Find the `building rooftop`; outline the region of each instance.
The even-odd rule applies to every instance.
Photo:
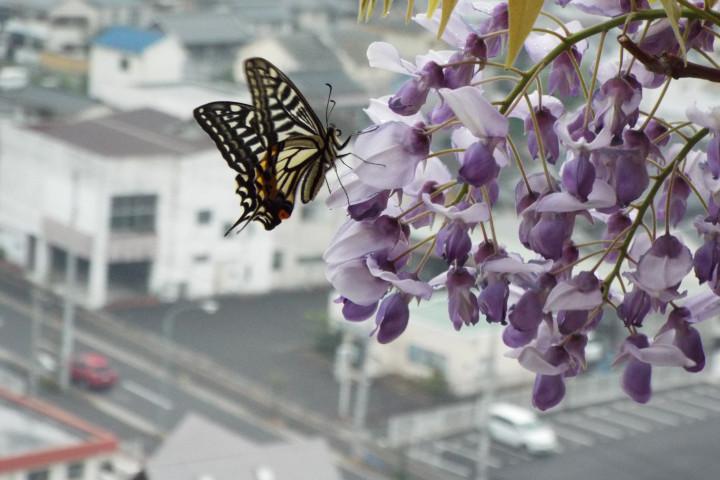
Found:
[[[71,461],[105,453],[111,453],[117,449],[117,442],[114,436],[46,403],[0,389],[0,476],[4,473],[41,467],[50,463]]]
[[[92,109],[104,108],[101,104],[85,96],[58,89],[31,85],[24,88],[0,91],[0,103],[8,104],[22,109],[40,114],[45,117],[65,117],[77,115]]]
[[[197,126],[167,114],[148,108],[139,109],[71,123],[61,123],[33,128],[37,131],[79,148],[97,153],[108,158],[122,158],[144,156],[181,155],[212,148]]]
[[[143,5],[143,0],[89,0],[89,3],[99,7],[112,7],[135,6],[139,6]]]
[[[306,71],[331,71],[342,70],[342,66],[336,55],[315,34],[308,32],[297,32],[290,34],[282,35],[275,37],[280,44],[302,65],[301,70]]]
[[[112,27],[104,31],[94,40],[94,44],[113,49],[131,53],[141,53],[147,48],[162,39],[165,35],[161,32],[156,30],[145,30],[124,26],[119,27]]]
[[[4,8],[22,10],[48,10],[60,2],[60,0],[0,0],[0,8]]]
[[[211,478],[215,480],[261,480],[266,478],[280,480],[284,479],[301,480],[339,480],[339,476],[328,447],[322,439],[292,441],[287,443],[275,443],[267,445],[256,445],[223,427],[195,414],[191,414],[186,416],[147,463],[147,479],[152,480],[195,480],[203,478]]]
[[[184,12],[158,16],[155,23],[161,30],[178,38],[183,45],[190,46],[224,45],[243,44],[252,38],[251,26],[244,22],[241,15],[224,12]]]

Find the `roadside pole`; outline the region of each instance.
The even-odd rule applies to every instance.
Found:
[[[74,300],[74,287],[76,283],[77,263],[77,258],[69,251],[67,251],[67,260],[64,293],[63,314],[63,323],[60,356],[60,364],[58,369],[60,376],[58,380],[61,390],[65,391],[69,388],[70,380],[70,367],[72,352],[74,341],[74,328],[76,308]]]
[[[349,417],[352,388],[350,366],[352,351],[352,335],[348,332],[344,332],[342,336],[342,340],[336,351],[335,364],[335,375],[339,384],[338,401],[338,415],[341,419]]]
[[[370,384],[371,382],[369,368],[369,338],[365,338],[362,343],[362,362],[360,366],[353,418],[353,428],[354,434],[353,453],[356,458],[361,458],[363,441],[365,437],[365,426],[367,414]]]
[[[475,480],[489,480],[489,472],[488,463],[490,455],[490,438],[488,429],[489,413],[490,407],[494,400],[496,385],[496,365],[497,337],[491,334],[487,337],[490,343],[488,350],[487,367],[481,372],[485,375],[479,379],[479,383],[486,386],[482,395],[478,397],[477,406],[477,417],[478,427],[480,434],[476,467],[476,473]]]
[[[43,319],[43,301],[42,294],[38,287],[33,284],[31,288],[31,323],[30,354],[29,387],[29,392],[31,396],[36,396],[38,383],[38,353],[37,346],[40,333],[40,329]]]

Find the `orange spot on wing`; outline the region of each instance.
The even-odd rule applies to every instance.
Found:
[[[288,219],[290,217],[290,213],[283,209],[281,209],[278,213],[279,218],[282,220]]]

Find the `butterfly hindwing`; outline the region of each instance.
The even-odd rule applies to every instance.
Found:
[[[265,148],[257,131],[257,117],[254,107],[242,103],[217,101],[209,103],[196,108],[193,113],[196,120],[205,131],[213,140],[230,167],[242,173],[246,172],[249,165],[254,165],[264,153]]]

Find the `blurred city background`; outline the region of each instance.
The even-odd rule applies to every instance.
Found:
[[[529,409],[533,377],[504,356],[499,327],[482,323],[458,333],[451,328],[442,296],[413,311],[408,332],[390,345],[378,345],[369,335],[373,323],[348,325],[342,321],[325,277],[322,253],[345,213],[326,209],[323,199],[296,208],[292,219],[270,233],[252,224],[240,234],[223,235],[239,214],[233,175],[211,142],[192,119],[192,109],[211,100],[250,101],[241,64],[246,57],[264,56],[289,75],[319,112],[324,111],[330,82],[337,105],[330,119],[346,133],[365,128],[368,99],[394,92],[404,79],[367,66],[366,47],[373,41],[390,41],[407,57],[442,45],[416,25],[404,23],[404,5],[387,18],[358,25],[355,0],[0,0],[0,480],[252,480],[496,479],[713,478],[720,435],[720,390],[713,361],[704,374],[686,375],[657,368],[654,378],[655,398],[640,408],[622,395],[611,363],[619,332],[611,321],[592,338],[587,350],[589,375],[569,383],[565,402],[545,416]],[[703,325],[710,353],[717,333],[716,322]],[[498,227],[510,231],[515,215],[510,208]]]

